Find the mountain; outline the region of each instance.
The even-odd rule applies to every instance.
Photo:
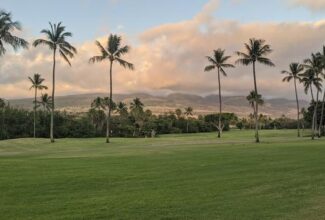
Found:
[[[190,106],[194,108],[196,115],[214,113],[218,110],[219,99],[217,95],[202,96],[189,94],[175,93],[165,96],[156,96],[143,93],[136,93],[132,94],[116,94],[113,98],[115,102],[124,102],[128,104],[136,97],[140,98],[147,108],[151,110],[156,114],[161,114],[166,112],[173,111],[177,108],[183,109],[186,107]],[[56,105],[57,109],[72,112],[86,112],[90,107],[91,102],[97,97],[104,97],[108,94],[86,94],[63,96],[56,97]],[[282,98],[277,98],[275,99],[266,99],[264,105],[260,109],[261,113],[274,117],[278,117],[285,115],[292,118],[296,117],[296,101]],[[224,112],[233,112],[242,117],[245,117],[250,114],[252,110],[247,101],[245,96],[225,96],[223,99],[223,104]],[[32,109],[33,98],[28,99],[20,99],[10,100],[11,105],[19,108]],[[300,101],[301,107],[307,107],[309,103],[304,100]]]

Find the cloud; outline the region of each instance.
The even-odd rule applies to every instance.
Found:
[[[313,11],[324,11],[325,9],[325,1],[323,0],[289,0],[291,4],[298,6],[302,6],[307,8]]]
[[[243,44],[252,37],[265,39],[271,45],[274,50],[270,57],[276,64],[275,68],[266,67],[261,65],[257,65],[257,76],[259,89],[264,96],[273,97],[294,97],[292,84],[282,84],[280,71],[288,68],[289,63],[303,60],[313,52],[320,50],[324,43],[325,27],[325,20],[316,22],[272,23],[253,23],[243,24],[237,21],[217,20],[212,16],[218,7],[218,1],[212,0],[192,19],[180,22],[161,25],[145,31],[138,36],[138,43],[132,47],[131,53],[124,58],[135,64],[136,68],[133,72],[114,64],[113,89],[115,93],[147,92],[158,94],[176,92],[183,92],[201,94],[217,93],[217,77],[215,72],[204,73],[203,69],[207,62],[205,56],[210,55],[214,49],[221,48],[226,49],[227,54],[233,56],[231,63],[236,59],[234,52],[243,49]],[[82,93],[108,92],[108,63],[94,64],[87,63],[90,56],[97,55],[98,50],[93,40],[77,45],[79,53],[72,62],[72,69],[60,59],[58,63],[57,74],[57,95]],[[29,89],[29,83],[26,77],[36,72],[40,73],[47,79],[47,83],[50,87],[52,62],[51,54],[44,48],[34,48],[19,54],[9,54],[0,59],[0,95],[7,98],[33,96]],[[240,66],[235,69],[227,70],[228,78],[222,77],[222,87],[224,95],[246,95],[253,87],[253,80],[251,67],[244,67]],[[123,36],[123,44],[130,44],[127,36]],[[106,42],[106,36],[97,40]]]

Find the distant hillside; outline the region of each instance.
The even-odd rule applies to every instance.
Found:
[[[203,97],[196,95],[175,93],[167,96],[155,96],[142,93],[136,94],[118,94],[114,96],[114,101],[118,102],[122,101],[128,104],[136,97],[140,98],[147,108],[151,110],[156,114],[160,114],[166,112],[173,111],[177,108],[183,109],[189,106],[193,107],[196,115],[203,114],[203,115],[216,112],[218,108],[219,99],[217,95],[211,95]],[[91,102],[98,96],[103,97],[108,95],[106,94],[83,94],[79,95],[75,95],[56,97],[56,105],[58,109],[74,112],[86,112],[90,107]],[[277,99],[265,99],[265,105],[260,109],[261,113],[269,115],[272,117],[278,117],[285,115],[292,118],[296,117],[296,101],[281,98]],[[223,98],[223,107],[225,112],[233,112],[242,117],[249,115],[252,111],[245,97],[243,96],[227,96]],[[10,100],[11,105],[19,108],[32,109],[32,103],[33,99],[17,99],[15,100]],[[304,107],[308,106],[308,102],[304,101],[301,101],[301,106]]]

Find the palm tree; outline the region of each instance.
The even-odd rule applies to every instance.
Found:
[[[23,39],[18,37],[14,35],[15,32],[21,30],[21,26],[19,22],[17,21],[13,21],[12,18],[12,14],[4,11],[0,9],[0,57],[4,55],[6,53],[5,44],[7,44],[11,46],[15,51],[21,48],[27,49],[28,47],[28,42]]]
[[[248,101],[250,105],[253,109],[254,111],[256,108],[255,103],[257,103],[259,105],[264,105],[264,101],[262,97],[262,95],[258,94],[258,96],[254,90],[253,91],[252,90],[246,98]]]
[[[246,53],[238,51],[236,53],[240,58],[235,62],[246,66],[252,64],[253,66],[254,88],[256,94],[258,94],[256,75],[256,62],[272,67],[275,66],[273,62],[269,59],[266,56],[270,54],[272,51],[271,46],[267,44],[265,44],[265,40],[251,38],[253,39],[250,39],[248,44],[246,43],[245,45]],[[258,130],[259,129],[258,120],[258,103],[256,99],[254,112],[255,116],[255,132],[256,142],[258,143],[260,142]]]
[[[123,103],[124,102],[119,102],[117,106],[117,112],[118,112],[120,116],[127,116],[128,114],[128,109],[127,104]]]
[[[287,76],[283,78],[283,82],[291,82],[289,81],[293,80],[294,84],[296,98],[297,108],[297,121],[298,137],[300,137],[300,110],[298,94],[297,89],[297,79],[300,83],[301,79],[300,75],[304,69],[304,66],[298,63],[291,63],[290,66],[290,71],[285,71],[287,70],[282,71],[282,74],[286,74]]]
[[[41,78],[41,75],[36,73],[36,74],[33,75],[33,77],[28,77],[28,78],[32,84],[32,85],[29,90],[34,89],[34,138],[36,138],[36,119],[37,101],[37,91],[39,90],[43,90],[43,89],[47,90],[48,88],[48,87],[43,85],[43,83],[45,79]]]
[[[52,97],[50,96],[46,93],[44,94],[42,94],[40,99],[41,100],[36,102],[43,107],[43,109],[49,112],[51,111],[53,102],[52,101]]]
[[[217,69],[218,75],[219,95],[219,122],[217,127],[218,131],[218,138],[221,138],[221,134],[223,130],[224,125],[221,124],[222,110],[222,103],[221,86],[220,71],[224,76],[228,76],[227,75],[225,71],[225,68],[234,68],[234,65],[226,63],[232,57],[228,56],[225,56],[225,50],[219,49],[215,50],[214,51],[213,57],[207,56],[207,58],[210,63],[211,64],[205,67],[205,71],[208,72]]]
[[[185,115],[187,119],[187,133],[189,133],[189,117],[192,116],[193,116],[193,108],[192,107],[189,107],[185,108],[184,116]]]
[[[310,90],[312,101],[313,106],[314,104],[314,112],[312,122],[312,139],[316,138],[315,137],[316,119],[317,110],[317,106],[318,108],[317,102],[314,97],[313,89],[313,85],[316,89],[318,95],[322,87],[322,81],[318,74],[317,73],[317,68],[313,68],[313,66],[311,65],[305,65],[306,69],[306,70],[302,75],[301,73],[302,79],[302,83],[303,83],[305,90],[304,88],[306,95]]]
[[[143,126],[144,116],[144,105],[139,98],[135,98],[131,103],[130,106],[131,114],[134,118],[134,131],[133,136],[135,136],[136,132],[136,126],[138,126],[139,133],[140,135],[141,127]]]
[[[183,113],[181,109],[176,109],[175,112],[176,115],[178,120],[181,118]]]
[[[46,45],[49,49],[53,51],[53,61],[52,84],[52,100],[51,119],[50,136],[52,144],[54,141],[54,122],[55,100],[55,79],[56,61],[56,57],[57,51],[63,59],[71,66],[70,58],[71,60],[77,52],[76,48],[71,45],[65,38],[72,37],[72,32],[66,32],[66,27],[61,25],[63,24],[60,22],[57,24],[50,23],[50,29],[44,29],[41,31],[45,36],[46,39],[38,39],[34,41],[33,46],[36,47],[40,45]]]
[[[324,118],[325,102],[325,89],[324,91],[323,98],[322,100],[321,117],[319,126],[318,131],[318,135],[320,138],[322,134],[322,130],[324,123]],[[323,46],[323,50],[322,53],[317,53],[318,58],[319,56],[319,60],[320,62],[322,75],[325,80],[325,46]]]
[[[322,88],[322,79],[318,76],[320,75],[322,70],[322,66],[319,57],[315,54],[311,54],[311,58],[305,59],[304,64],[306,71],[303,75],[304,78],[305,92],[308,91],[309,87],[310,87],[312,95],[313,97],[313,93],[312,89],[313,85],[315,86],[316,90],[316,101],[312,96],[314,107],[314,111],[312,125],[312,139],[316,138],[315,137],[315,132],[317,128],[317,113],[319,97],[319,93],[321,92]]]
[[[99,97],[96,98],[96,100],[95,98],[91,104],[91,108],[97,110],[104,110],[105,108],[105,106],[103,98]]]
[[[97,45],[99,49],[101,54],[99,56],[95,56],[90,59],[89,62],[93,63],[97,62],[101,62],[106,60],[109,61],[110,65],[110,75],[109,77],[110,91],[109,97],[111,101],[112,100],[113,90],[112,83],[113,85],[112,76],[113,68],[113,64],[115,61],[119,63],[122,67],[132,70],[134,69],[134,65],[122,59],[121,57],[129,52],[130,48],[129,46],[121,46],[122,37],[115,35],[110,35],[108,39],[107,46],[105,47],[98,41],[96,41],[96,45]],[[106,138],[106,142],[108,143],[110,142],[109,138],[110,134],[110,121],[112,108],[108,108],[107,119]]]

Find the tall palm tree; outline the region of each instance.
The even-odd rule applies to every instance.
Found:
[[[96,45],[97,45],[100,51],[100,55],[92,57],[92,58],[88,61],[92,63],[105,61],[105,60],[109,61],[110,65],[109,81],[110,87],[110,92],[109,96],[110,100],[112,100],[113,90],[113,86],[112,88],[113,82],[112,80],[113,64],[115,62],[119,63],[122,67],[132,70],[134,69],[134,65],[133,64],[128,62],[121,58],[122,56],[126,54],[130,51],[130,47],[128,46],[121,46],[122,37],[115,35],[110,35],[108,39],[108,41],[106,47],[102,45],[99,41],[96,41]],[[108,108],[107,119],[106,138],[106,142],[108,143],[110,142],[109,138],[110,134],[110,123],[111,113],[112,109],[110,107]]]
[[[32,85],[29,90],[34,89],[34,138],[36,138],[36,119],[37,101],[37,94],[38,90],[43,90],[43,89],[47,90],[48,88],[47,86],[43,85],[43,83],[45,80],[46,79],[42,78],[40,74],[37,73],[32,76],[34,77],[28,77]]]
[[[319,99],[319,95],[322,89],[322,80],[320,77],[320,75],[322,71],[322,66],[319,57],[315,54],[311,54],[311,58],[305,59],[304,64],[306,71],[303,75],[305,79],[304,78],[305,92],[310,86],[311,92],[312,93],[313,93],[312,89],[313,85],[315,86],[316,90],[316,101],[313,97],[314,111],[312,125],[312,139],[316,138],[315,137],[315,133],[318,127],[317,126],[317,121],[318,123],[317,116],[318,105]]]
[[[187,133],[189,133],[189,117],[192,116],[193,116],[193,108],[191,107],[187,107],[186,109],[185,107],[184,115],[186,116],[187,120]]]
[[[46,93],[44,94],[42,94],[40,99],[41,100],[36,102],[43,107],[43,109],[49,112],[51,111],[53,102],[52,101],[52,97],[50,96]]]
[[[301,78],[300,75],[304,69],[304,66],[298,63],[291,63],[289,68],[291,69],[288,71],[284,70],[283,72],[282,70],[282,74],[286,74],[287,76],[283,78],[283,82],[291,82],[289,81],[293,80],[294,84],[296,98],[297,108],[297,121],[298,137],[300,137],[300,110],[298,94],[297,89],[297,81],[301,82]]]
[[[28,47],[28,42],[25,40],[14,35],[15,31],[20,31],[21,29],[21,24],[17,21],[13,21],[12,18],[12,14],[4,11],[0,9],[0,57],[4,55],[6,52],[5,44],[7,44],[11,46],[14,50],[19,50],[17,49],[22,48],[27,49]]]
[[[319,126],[318,131],[318,135],[320,138],[322,134],[322,130],[324,123],[324,118],[325,102],[325,90],[324,88],[322,103],[321,117]],[[323,46],[323,48],[322,52],[317,53],[318,58],[319,57],[321,68],[322,75],[325,80],[325,46]]]
[[[315,125],[316,121],[317,106],[316,102],[317,102],[314,97],[313,86],[316,88],[316,91],[318,94],[322,87],[322,81],[320,77],[316,74],[315,69],[311,68],[308,68],[312,66],[309,66],[303,74],[301,74],[302,78],[302,82],[304,86],[305,93],[306,93],[307,95],[310,90],[312,101],[313,106],[314,104],[314,112],[312,122],[312,139],[316,138],[315,137]]]
[[[50,136],[52,144],[54,141],[54,122],[55,100],[55,82],[56,60],[57,51],[61,57],[67,62],[70,67],[71,63],[69,59],[72,59],[77,52],[76,48],[71,45],[67,40],[68,37],[72,37],[72,32],[66,32],[66,27],[60,22],[56,24],[49,23],[51,29],[44,29],[40,32],[45,35],[45,39],[38,39],[34,41],[33,46],[36,47],[40,45],[46,45],[49,49],[53,51],[53,56],[52,89],[52,100],[51,119]]]
[[[225,73],[225,68],[234,68],[234,65],[227,63],[227,62],[231,57],[225,55],[225,50],[223,50],[219,48],[220,49],[214,50],[214,53],[212,57],[208,56],[207,57],[207,58],[209,62],[211,64],[205,67],[205,71],[208,72],[217,69],[218,75],[219,95],[219,122],[217,127],[218,129],[218,138],[221,138],[221,134],[223,130],[224,125],[221,124],[222,110],[222,104],[221,85],[221,81],[220,72],[224,75],[222,76],[227,76],[226,71]]]
[[[240,58],[235,62],[246,66],[252,64],[253,68],[254,85],[254,89],[256,94],[260,94],[258,92],[256,74],[256,62],[272,67],[275,66],[273,62],[269,59],[266,56],[270,54],[272,51],[271,46],[267,44],[265,44],[265,40],[253,38],[249,40],[249,43],[245,43],[246,54],[245,52],[243,52],[237,51],[236,53]],[[258,128],[259,130],[258,119],[258,103],[256,99],[254,112],[255,116],[255,132],[256,142],[258,143],[260,142]]]

